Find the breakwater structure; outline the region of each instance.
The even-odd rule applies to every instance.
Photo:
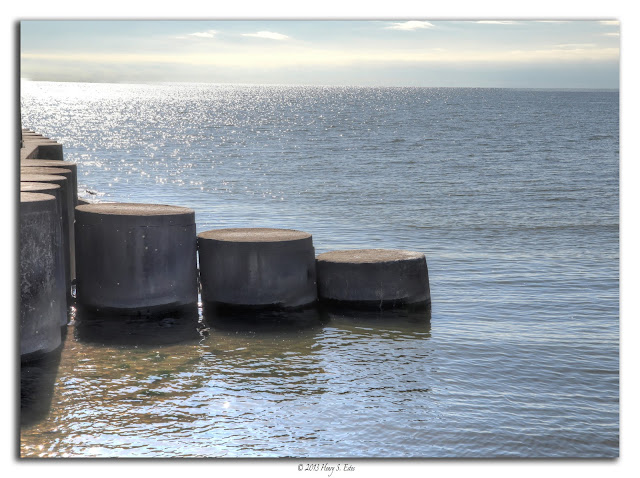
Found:
[[[62,330],[67,325],[71,307],[82,308],[88,318],[141,317],[162,317],[169,313],[187,310],[190,318],[198,305],[198,291],[200,287],[204,313],[235,310],[265,318],[273,311],[310,316],[307,312],[320,306],[371,309],[430,308],[431,300],[427,263],[424,253],[403,250],[371,249],[332,251],[316,256],[311,233],[291,229],[255,228],[212,229],[196,235],[195,210],[174,205],[123,203],[88,203],[77,198],[77,165],[63,159],[62,144],[29,130],[23,130],[20,145],[20,344],[23,363],[60,347]]]

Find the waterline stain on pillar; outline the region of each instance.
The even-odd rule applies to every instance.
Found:
[[[78,305],[91,312],[139,315],[155,315],[197,304],[197,286],[195,212],[190,208],[151,204],[111,203],[97,203],[78,206],[76,210],[77,300]]]
[[[20,194],[20,262],[20,352],[22,361],[27,361],[51,352],[61,345],[61,336],[60,325],[66,317],[67,311],[66,295],[64,293],[64,267],[60,260],[56,245],[61,241],[57,207],[54,196],[46,194],[25,192]]]
[[[318,296],[321,300],[336,303],[343,303],[354,306],[374,307],[381,308],[411,305],[429,305],[431,301],[428,271],[425,255],[420,252],[384,249],[363,249],[359,250],[343,250],[327,252],[317,257]]]

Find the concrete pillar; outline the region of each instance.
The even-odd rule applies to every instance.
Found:
[[[111,313],[123,315],[154,315],[191,306],[197,303],[197,284],[195,216],[194,210],[182,207],[148,204],[114,203],[95,203],[76,207],[76,246],[77,268],[76,300],[78,305],[89,311]]]
[[[348,305],[383,308],[418,304],[427,305],[431,302],[427,263],[424,254],[411,251],[379,249],[366,249],[362,250],[345,250],[328,252],[317,256],[318,296],[323,301],[344,303]]]
[[[68,182],[69,173],[65,173],[66,177],[62,175],[35,173],[39,168],[26,168],[29,172],[21,172],[20,179],[21,182],[40,182],[58,184],[63,191],[63,195],[67,198],[63,207],[65,214],[63,225],[66,232],[64,237],[68,238],[69,251],[70,267],[70,273],[71,281],[75,280],[76,272],[76,262],[74,232],[74,214],[73,201],[70,183]],[[49,168],[54,170],[61,168]]]
[[[63,145],[59,143],[52,141],[44,141],[38,145],[37,155],[37,159],[45,159],[58,160],[62,161],[64,156],[63,153]]]
[[[295,230],[260,228],[250,229],[239,228],[206,231],[198,235],[198,244],[202,293],[202,299],[207,305],[215,307],[225,306],[290,308],[304,306],[317,301],[315,269],[315,255],[311,234]]]
[[[27,167],[36,167],[59,168],[71,170],[70,184],[72,185],[73,193],[74,208],[78,205],[77,188],[77,164],[69,161],[61,161],[49,159],[22,159],[20,165],[21,165],[21,169]]]
[[[22,145],[24,151],[21,150],[21,158],[45,159],[56,160],[63,160],[63,146],[56,141],[36,133],[30,132],[23,132],[22,139]]]
[[[77,170],[75,163],[71,166],[67,167],[56,166],[64,161],[24,159],[21,162],[20,172],[27,174],[50,174],[62,176],[67,178],[71,193],[72,209],[77,205],[77,178],[76,180]],[[34,161],[51,162],[58,163],[50,166],[44,166],[26,165],[22,163]]]
[[[20,182],[20,191],[25,192],[49,194],[55,197],[57,210],[57,220],[60,231],[61,241],[56,247],[61,260],[64,265],[64,282],[62,285],[65,289],[65,293],[67,300],[67,306],[71,305],[72,299],[71,289],[70,260],[70,254],[68,230],[65,226],[67,222],[66,198],[63,194],[63,191],[59,185],[52,183],[30,182]],[[67,318],[65,315],[64,321],[61,325],[67,325]]]
[[[66,297],[60,284],[64,284],[64,266],[60,261],[56,246],[61,240],[55,197],[47,194],[33,193],[20,193],[20,260],[20,352],[22,361],[28,361],[53,351],[61,345],[61,333],[60,326],[67,314]]]

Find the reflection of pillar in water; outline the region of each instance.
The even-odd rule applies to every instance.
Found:
[[[262,395],[264,399],[277,401],[286,400],[288,396],[313,395],[326,392],[323,370],[319,366],[318,355],[321,351],[319,339],[323,331],[323,323],[316,307],[293,311],[251,311],[245,310],[233,311],[207,318],[207,323],[210,327],[208,337],[202,344],[207,353],[199,367],[202,374],[215,376],[219,387],[224,387],[232,397],[240,389],[246,390],[256,399]]]
[[[375,336],[383,334],[390,337],[398,335],[409,335],[416,334],[421,338],[429,338],[431,331],[431,306],[405,306],[388,309],[376,309],[357,307],[350,307],[340,304],[324,303],[321,308],[322,320],[329,324],[333,328]]]
[[[201,339],[200,331],[202,327],[199,323],[197,304],[190,307],[185,307],[178,311],[157,314],[152,317],[144,316],[105,314],[92,314],[89,310],[78,309],[75,321],[75,336],[79,342],[105,345],[110,346],[159,346],[193,342]]]
[[[21,373],[21,386],[20,390],[21,404],[20,422],[21,426],[31,426],[45,419],[50,411],[56,378],[61,356],[61,348],[39,360],[21,364],[20,375]]]

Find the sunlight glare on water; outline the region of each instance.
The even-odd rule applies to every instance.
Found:
[[[129,85],[23,82],[21,104],[22,124],[64,144],[65,159],[78,163],[79,196],[90,201],[154,202],[194,208],[198,232],[222,227],[284,227],[311,232],[317,253],[346,248],[386,248],[416,250],[427,254],[433,306],[430,315],[317,312],[317,316],[212,323],[202,318],[116,325],[85,322],[79,316],[69,328],[60,356],[22,371],[23,406],[21,456],[236,457],[612,457],[618,456],[619,416],[618,93],[609,91],[248,86],[185,84]]]

